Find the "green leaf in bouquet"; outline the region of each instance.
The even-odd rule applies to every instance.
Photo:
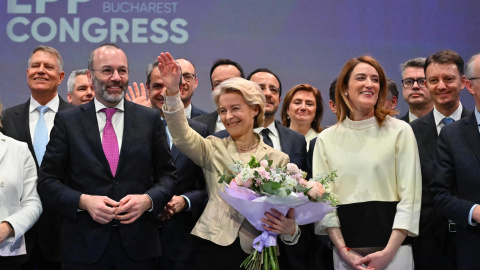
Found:
[[[231,180],[236,176],[231,175],[227,175],[225,169],[223,170],[223,174],[217,169],[215,168],[217,173],[219,177],[219,179],[218,183],[225,183],[230,184]]]
[[[281,183],[277,182],[269,181],[262,186],[264,191],[265,192],[269,194],[273,195],[275,194],[275,190],[277,190],[281,187]]]
[[[252,154],[251,159],[248,163],[248,164],[251,168],[255,168],[260,166],[259,162],[256,160],[255,155],[254,157]]]

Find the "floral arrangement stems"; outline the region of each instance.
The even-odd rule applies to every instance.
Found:
[[[263,249],[260,252],[255,249],[254,252],[247,257],[240,266],[248,270],[280,270],[279,266],[277,254],[275,245],[271,247],[267,247]]]

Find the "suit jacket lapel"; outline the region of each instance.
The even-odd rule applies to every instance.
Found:
[[[6,136],[5,136],[2,134],[0,134],[0,159],[1,161],[6,152],[8,147],[8,144],[6,142]]]
[[[423,134],[422,140],[421,142],[427,145],[431,157],[435,156],[436,152],[436,145],[438,137],[438,135],[433,114],[433,109],[425,118],[421,120],[426,127],[425,126],[425,131]]]
[[[174,160],[174,162],[176,161],[178,157],[180,152],[177,147],[174,147],[176,146],[172,144],[171,153],[172,156]]]
[[[81,111],[82,113],[78,115],[79,118],[77,123],[81,123],[83,129],[88,141],[88,145],[91,145],[94,153],[98,160],[102,163],[104,168],[107,168],[106,172],[107,172],[111,175],[109,164],[104,153],[100,137],[99,129],[97,119],[94,101],[89,103],[81,106]]]
[[[135,130],[142,129],[138,124],[137,118],[136,107],[137,105],[132,103],[125,100],[124,103],[124,130],[122,140],[122,142],[117,170],[116,175],[118,175],[119,170],[124,162],[128,154],[130,147],[134,141]]]
[[[466,141],[470,144],[472,151],[474,152],[477,159],[480,163],[480,134],[478,128],[477,120],[476,119],[475,114],[472,113],[470,117],[465,121],[464,125],[462,125],[464,132]]]

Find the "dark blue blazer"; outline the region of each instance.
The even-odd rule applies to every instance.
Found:
[[[410,122],[409,115],[409,111],[407,111],[407,112],[403,117],[399,118],[399,119],[404,121],[408,123]]]
[[[63,219],[61,231],[61,261],[79,263],[94,263],[104,254],[112,231],[113,225],[117,225],[124,250],[132,260],[145,260],[160,256],[160,241],[156,217],[174,194],[176,182],[176,171],[167,141],[166,133],[158,111],[125,100],[124,106],[124,129],[118,166],[115,178],[112,174],[103,150],[98,127],[94,101],[56,114],[55,122],[40,170],[37,189],[43,204],[54,209]],[[78,204],[81,194],[105,196],[117,201],[129,194],[148,194],[153,201],[153,210],[146,212],[131,224],[124,225],[115,220],[107,224],[101,224],[93,220],[88,211],[78,211]]]
[[[191,114],[190,118],[192,118],[206,114],[208,113],[196,107],[192,104],[191,109]]]
[[[218,112],[216,111],[209,113],[200,116],[194,117],[192,115],[192,119],[199,122],[206,124],[210,135],[215,133],[215,129],[218,116]],[[228,133],[227,132],[227,136],[224,137],[228,137]]]
[[[37,223],[25,234],[27,254],[18,257],[22,262],[26,261],[32,252],[34,245],[40,248],[35,252],[44,259],[51,261],[59,262],[60,246],[59,248],[60,238],[60,226],[61,218],[51,208],[43,206],[43,211]],[[5,110],[2,122],[3,127],[1,131],[5,135],[26,143],[35,161],[38,171],[38,164],[32,143],[29,125],[29,115],[30,99],[28,101]],[[58,112],[75,107],[66,101],[64,101],[59,95],[59,105]],[[51,222],[55,220],[57,222]]]
[[[472,115],[442,128],[438,141],[437,154],[434,164],[434,176],[430,184],[430,190],[434,198],[435,207],[441,214],[457,223],[457,265],[458,269],[480,269],[480,262],[475,252],[480,250],[480,225],[474,226],[468,225],[468,219],[470,210],[474,204],[480,204],[480,135],[475,114]]]
[[[189,211],[183,211],[175,215],[170,219],[162,223],[161,230],[162,256],[166,256],[171,260],[181,262],[194,261],[196,257],[196,252],[194,242],[194,238],[190,233],[204,209],[208,200],[208,195],[202,169],[184,154],[174,145],[172,145],[171,153],[177,169],[177,185],[175,195],[179,196],[181,195],[185,196],[190,200],[191,208]],[[207,126],[201,123],[188,119],[189,126],[205,138],[209,135]]]
[[[433,202],[433,197],[428,190],[428,186],[433,179],[433,163],[436,152],[438,135],[432,109],[432,111],[410,123],[416,138],[419,152],[422,177],[422,202],[420,220],[419,237],[413,238],[413,253],[416,267],[439,267],[436,269],[452,269],[454,263],[455,257],[449,256],[444,253],[449,240],[453,235],[448,232],[448,219],[441,215],[434,209]],[[461,116],[462,118],[470,115],[472,113],[464,107]],[[453,251],[448,253],[455,253]]]

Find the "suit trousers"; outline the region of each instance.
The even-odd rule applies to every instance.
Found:
[[[106,270],[110,269],[121,270],[129,270],[133,269],[138,270],[151,270],[155,269],[156,258],[152,258],[147,260],[139,261],[133,261],[127,254],[123,248],[121,241],[119,231],[117,226],[113,226],[112,232],[106,249],[104,253],[99,260],[94,263],[90,264],[74,263],[66,262],[62,262],[62,269],[69,270],[82,270],[86,269],[93,270]]]

